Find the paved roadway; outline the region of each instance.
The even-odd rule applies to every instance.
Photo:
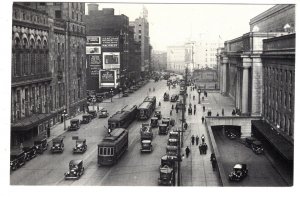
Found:
[[[98,167],[97,162],[97,145],[106,134],[107,118],[105,119],[95,119],[90,123],[86,125],[82,125],[78,131],[74,132],[66,132],[62,134],[64,137],[65,151],[61,154],[52,154],[49,149],[39,156],[28,162],[21,168],[11,173],[10,180],[11,185],[99,185],[116,186],[120,185],[125,186],[156,186],[159,174],[158,171],[161,156],[165,154],[165,149],[168,136],[158,136],[158,129],[154,129],[153,152],[149,154],[146,153],[140,154],[140,137],[139,130],[143,121],[134,121],[129,128],[129,146],[128,151],[124,154],[116,165],[109,167]],[[107,109],[111,115],[126,105],[140,104],[146,95],[155,95],[157,98],[157,103],[161,101],[161,107],[157,105],[157,109],[162,111],[163,116],[170,116],[171,103],[163,101],[162,97],[164,92],[170,92],[170,96],[174,92],[179,92],[179,88],[168,90],[165,80],[157,82],[151,81],[143,87],[135,92],[124,98],[114,98],[112,104],[109,100],[99,105]],[[68,162],[73,159],[84,159],[85,174],[80,179],[75,181],[69,180],[64,180],[64,174],[68,169]],[[71,140],[74,135],[87,139],[88,150],[83,154],[73,154],[72,149],[75,145],[75,141]],[[149,92],[149,88],[154,88],[157,90]],[[178,118],[175,118],[177,123],[179,123]]]

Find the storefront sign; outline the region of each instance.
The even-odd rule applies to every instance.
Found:
[[[96,65],[90,65],[90,75],[93,77],[98,77],[99,73],[99,71],[101,68],[101,66],[99,65],[94,66]]]
[[[99,73],[99,83],[100,87],[116,87],[117,83],[116,82],[117,75],[116,77],[116,70],[100,70]]]
[[[100,45],[101,43],[101,37],[99,36],[87,36],[87,40],[86,45]]]
[[[89,65],[102,65],[101,58],[101,56],[99,55],[89,55]]]

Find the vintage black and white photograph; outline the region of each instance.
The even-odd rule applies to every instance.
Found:
[[[9,133],[9,146],[5,149],[11,160],[3,164],[7,170],[1,173],[9,174],[9,187],[22,186],[134,186],[203,188],[208,187],[295,187],[294,162],[295,98],[296,12],[296,3],[270,1],[266,3],[227,3],[154,1],[136,2],[88,2],[80,1],[72,2],[12,1],[6,9],[10,11],[8,31],[11,38],[8,51],[10,55],[7,66],[7,85],[10,92],[3,96],[9,98],[10,103],[4,103],[10,113],[3,114],[10,121],[5,132]]]

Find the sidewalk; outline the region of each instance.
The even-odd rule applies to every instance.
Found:
[[[205,123],[202,124],[201,117],[207,115],[207,109],[210,109],[213,115],[217,115],[217,111],[221,117],[222,115],[222,108],[224,108],[224,115],[231,115],[232,110],[234,106],[232,99],[228,97],[225,97],[216,92],[208,92],[208,97],[205,97],[203,102],[202,100],[203,92],[201,95],[201,104],[198,104],[198,93],[195,91],[191,91],[188,88],[187,106],[190,102],[193,107],[196,103],[196,114],[190,115],[186,114],[186,118],[189,128],[184,134],[184,145],[182,149],[182,155],[185,151],[186,146],[190,146],[191,152],[188,158],[185,157],[182,161],[181,165],[182,181],[182,186],[222,186],[220,180],[219,175],[217,171],[213,171],[212,166],[210,161],[210,157],[212,148],[208,140],[208,133],[205,126]],[[191,143],[191,137],[192,135],[201,137],[202,134],[204,134],[206,142],[208,146],[207,155],[200,155],[199,149],[195,142],[194,146]],[[206,108],[205,112],[203,112],[203,103]],[[193,96],[195,96],[195,100],[192,100]]]

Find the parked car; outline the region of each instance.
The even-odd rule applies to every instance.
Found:
[[[76,142],[75,147],[73,149],[73,153],[83,153],[87,150],[86,139],[77,139]]]
[[[91,122],[91,115],[89,114],[86,114],[82,115],[82,121],[81,119],[80,124],[89,124],[87,123]]]
[[[79,119],[74,119],[70,120],[70,126],[68,127],[68,131],[75,131],[79,129],[80,128],[80,124]]]
[[[54,153],[58,152],[62,153],[64,150],[64,148],[63,137],[56,137],[58,138],[54,138],[52,141],[52,143],[51,152]]]
[[[168,134],[168,126],[165,124],[159,124],[159,135],[162,134],[166,134],[164,135]]]
[[[178,100],[179,96],[177,94],[173,94],[171,97],[170,101],[172,102],[176,102]]]
[[[235,164],[233,168],[233,170],[229,175],[229,180],[232,181],[239,181],[243,179],[243,178],[247,176],[248,172],[247,165],[245,164]]]
[[[65,175],[65,179],[67,180],[72,179],[76,179],[78,180],[83,174],[84,173],[83,160],[71,160],[69,163],[69,171],[64,174]]]
[[[26,156],[24,151],[21,151],[17,150],[15,151],[11,151],[10,160],[10,169],[13,171],[19,168],[24,165],[25,165],[26,161]]]
[[[152,143],[151,145],[152,141],[150,140],[142,140],[141,143],[141,147],[140,151],[143,152],[152,152]]]
[[[100,118],[107,118],[109,115],[108,111],[106,111],[108,110],[103,108],[100,112],[98,116]]]
[[[93,116],[91,116],[92,118],[92,119],[97,117],[97,111],[95,110],[89,110],[88,113]]]
[[[24,148],[23,146],[23,150],[25,153],[25,157],[26,161],[28,161],[36,157],[37,156],[36,147],[37,146],[25,146]]]
[[[40,136],[34,140],[34,144],[36,148],[36,152],[40,154],[43,154],[44,151],[47,150],[48,146],[48,144],[46,136]]]

